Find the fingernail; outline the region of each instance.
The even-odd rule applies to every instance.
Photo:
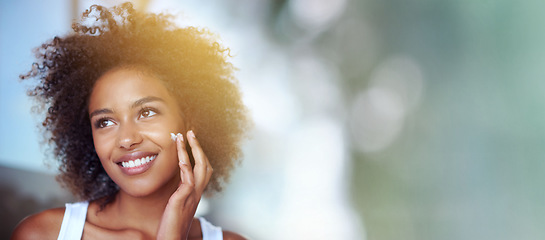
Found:
[[[193,131],[191,129],[188,133],[189,136],[193,138],[195,138],[195,135]]]
[[[176,135],[174,133],[170,133],[171,139],[174,141],[176,141]]]

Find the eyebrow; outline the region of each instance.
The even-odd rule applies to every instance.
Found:
[[[135,108],[140,107],[140,106],[145,104],[145,103],[157,101],[164,102],[166,102],[161,98],[153,96],[149,96],[140,99],[134,102],[131,106],[131,108]]]
[[[137,108],[149,102],[160,101],[160,102],[164,102],[166,101],[161,98],[153,96],[149,96],[140,99],[134,102],[131,106],[132,109]],[[92,119],[94,116],[102,114],[108,114],[113,113],[113,110],[106,108],[102,108],[104,109],[98,109],[94,111],[89,114],[89,119]]]
[[[100,109],[96,110],[89,114],[89,119],[91,119],[96,115],[105,114],[112,113],[114,112],[110,109]]]

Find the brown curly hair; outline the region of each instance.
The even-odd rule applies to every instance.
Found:
[[[208,31],[191,27],[180,28],[173,24],[171,15],[137,12],[129,2],[110,8],[94,5],[84,12],[81,21],[73,23],[72,28],[74,32],[63,37],[56,37],[35,50],[37,61],[26,75],[21,75],[21,79],[29,78],[39,80],[31,88],[28,94],[36,98],[38,109],[47,110],[43,124],[47,143],[52,144],[54,156],[60,161],[58,180],[61,184],[71,190],[75,196],[82,200],[111,199],[119,189],[104,170],[94,148],[90,122],[88,115],[88,100],[95,82],[101,75],[112,69],[122,67],[139,66],[159,77],[177,100],[189,125],[196,132],[202,147],[215,171],[205,192],[221,191],[222,184],[228,180],[230,171],[241,156],[240,144],[246,134],[251,122],[243,103],[237,81],[234,77],[234,67],[229,61],[229,49],[223,48],[218,42],[216,36]]]

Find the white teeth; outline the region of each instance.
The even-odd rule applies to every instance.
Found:
[[[124,162],[121,163],[122,167],[130,167],[128,168],[136,167],[140,166],[149,162],[155,159],[156,157],[156,155],[152,155],[154,156],[147,156],[139,159],[133,160],[128,161]]]

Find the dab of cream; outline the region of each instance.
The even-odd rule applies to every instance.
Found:
[[[176,141],[176,139],[178,135],[182,136],[182,140],[183,138],[183,137],[181,133],[173,134],[175,133],[170,133],[171,139],[174,141]]]

